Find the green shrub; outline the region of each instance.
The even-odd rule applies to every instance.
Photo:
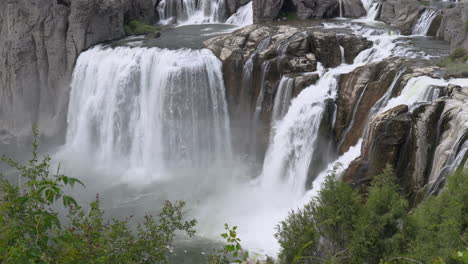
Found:
[[[159,30],[159,28],[151,25],[145,24],[143,22],[136,20],[131,20],[123,26],[127,35],[143,35],[151,33],[153,33]]]
[[[13,182],[0,174],[0,263],[8,264],[19,263],[150,263],[166,263],[168,251],[174,239],[176,230],[184,231],[190,236],[194,235],[195,220],[183,221],[182,210],[185,202],[170,203],[166,202],[158,217],[146,216],[143,222],[137,226],[136,232],[131,231],[128,220],[105,220],[98,199],[90,204],[90,210],[85,210],[77,204],[75,200],[64,191],[64,187],[82,184],[79,180],[60,174],[59,168],[55,174],[50,172],[50,158],[46,157],[40,160],[38,156],[37,129],[34,129],[33,153],[32,158],[27,164],[23,165],[16,161],[5,157],[1,160],[16,170],[17,182]],[[58,202],[63,203],[67,212],[66,221],[61,222],[55,209]]]
[[[468,32],[468,21],[466,21],[465,24],[465,31]]]
[[[353,238],[349,246],[350,252],[353,260],[352,263],[378,263],[380,259],[388,257],[401,252],[405,246],[405,240],[403,231],[406,221],[408,203],[406,199],[400,195],[400,187],[397,182],[397,179],[391,168],[387,166],[382,174],[374,177],[372,181],[367,200],[364,206],[362,213],[359,218],[356,231],[352,234]]]
[[[410,228],[406,234],[410,239],[407,255],[426,263],[432,263],[441,259],[446,263],[464,263],[456,261],[452,258],[457,252],[465,250],[468,246],[468,233],[467,229],[468,225],[468,193],[466,189],[468,185],[468,172],[459,170],[452,175],[448,177],[445,189],[437,196],[431,197],[420,204],[409,217]]]
[[[362,208],[360,195],[347,184],[338,179],[334,173],[326,177],[326,179],[316,199],[313,200],[302,209],[296,211],[292,211],[287,218],[278,225],[275,236],[278,240],[281,247],[279,258],[280,262],[286,264],[311,263],[343,263],[348,256],[346,246],[350,242],[352,233],[355,229],[358,218]]]
[[[240,263],[244,263],[247,259],[249,255],[247,251],[244,251],[240,243],[240,239],[237,235],[237,226],[230,228],[228,224],[225,224],[225,233],[221,234],[221,237],[226,240],[226,245],[220,250],[218,250],[216,254],[209,255],[208,264],[223,264]]]
[[[458,48],[454,50],[450,56],[453,60],[458,59],[464,57],[466,52],[463,48]]]

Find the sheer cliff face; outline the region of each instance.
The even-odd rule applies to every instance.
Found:
[[[0,80],[0,144],[5,144],[30,134],[31,126],[37,123],[42,134],[46,137],[50,138],[54,137],[59,140],[65,123],[66,109],[68,103],[69,83],[74,64],[80,52],[99,42],[124,37],[123,25],[125,13],[131,15],[137,13],[132,10],[153,1],[105,0],[6,0],[0,2]],[[144,19],[154,19],[154,9],[145,9]]]

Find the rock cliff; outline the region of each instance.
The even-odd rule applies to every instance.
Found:
[[[125,33],[123,28],[125,15],[128,19],[137,18],[150,22],[154,20],[156,15],[152,0],[141,0],[137,1],[123,0],[6,0],[0,2],[0,80],[0,143],[7,143],[23,137],[30,134],[32,124],[38,124],[41,132],[45,137],[54,138],[59,141],[65,124],[70,79],[74,64],[80,52],[97,43],[123,37]]]

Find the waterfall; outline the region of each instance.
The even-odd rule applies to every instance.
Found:
[[[283,76],[280,81],[277,92],[275,97],[274,102],[272,117],[273,122],[275,122],[281,120],[286,113],[288,109],[292,97],[292,93],[294,84],[294,78]]]
[[[412,33],[413,35],[417,35],[426,36],[434,19],[438,16],[440,12],[437,10],[429,9],[425,9],[424,13],[422,15],[417,21],[413,29]]]
[[[220,163],[231,158],[231,150],[229,122],[220,62],[209,50],[169,50],[154,48],[136,48],[120,47],[112,49],[98,46],[81,54],[74,69],[69,108],[66,148],[84,152],[99,164],[109,165],[116,164],[123,165],[133,175],[151,175],[152,179],[156,179],[162,175],[166,169],[183,167],[196,168],[205,167],[214,163]]]
[[[342,1],[344,0],[339,0],[339,17],[342,18],[343,16],[343,12]]]
[[[177,23],[190,24],[213,23],[225,22],[225,0],[163,0],[156,6],[162,23]]]
[[[381,3],[379,2],[377,3],[372,3],[372,4],[368,10],[367,9],[367,14],[366,19],[370,21],[375,21],[379,13],[379,11],[381,7]]]
[[[226,21],[227,24],[232,24],[242,26],[253,24],[253,1],[250,1],[249,3],[239,8],[236,13],[229,17]]]

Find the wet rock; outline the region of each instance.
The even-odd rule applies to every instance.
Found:
[[[253,2],[253,17],[254,23],[266,22],[275,20],[277,17],[283,5],[284,1],[285,0],[252,0]]]
[[[396,167],[403,146],[409,133],[411,125],[411,116],[406,105],[400,105],[376,116],[370,123],[368,132],[364,138],[363,144],[361,150],[361,156],[350,164],[349,168],[345,172],[343,176],[345,181],[360,185],[368,184],[373,176],[380,174],[388,163],[394,167]]]
[[[466,24],[468,21],[468,4],[460,4],[453,8],[444,10],[443,13],[439,29],[436,36],[446,41],[450,42],[450,47],[452,51],[458,48],[463,48],[468,50],[468,33],[466,29]]]
[[[345,62],[349,64],[352,64],[359,53],[371,47],[372,47],[372,42],[364,38],[353,35],[338,35],[338,39],[340,46],[344,47],[344,52]]]
[[[263,144],[259,149],[265,149],[269,138],[269,132],[274,101],[280,81],[283,76],[294,77],[294,89],[292,93],[294,96],[317,80],[319,75],[315,72],[319,63],[326,67],[335,67],[341,64],[341,53],[339,39],[335,33],[329,33],[287,26],[250,25],[232,33],[214,38],[204,42],[205,46],[212,51],[222,61],[227,97],[231,115],[232,129],[244,128],[255,125],[264,129],[258,134],[264,138],[255,141]],[[369,44],[366,39],[354,37],[355,46],[361,46],[353,49],[358,50]],[[258,120],[251,120],[257,111]],[[352,58],[355,51],[350,51],[348,57]],[[255,124],[260,121],[263,124]],[[343,38],[352,38],[343,36]]]
[[[399,29],[403,35],[410,35],[413,27],[417,20],[420,16],[424,10],[424,6],[420,4],[417,0],[385,0],[382,4],[380,19],[384,22],[389,24]]]
[[[298,17],[302,19],[321,18],[325,18],[338,17],[340,14],[340,4],[339,0],[292,0],[297,9],[297,13]],[[341,6],[341,12],[344,17],[357,18],[365,15],[366,13],[361,1],[357,0],[352,0],[348,1],[342,1]]]
[[[344,174],[344,179],[359,186],[366,186],[372,177],[380,173],[387,163],[393,166],[403,188],[409,196],[412,203],[416,203],[429,194],[436,193],[443,188],[447,175],[458,168],[466,166],[466,155],[468,148],[468,129],[466,125],[468,121],[468,87],[449,85],[446,90],[447,95],[430,103],[423,104],[409,113],[406,106],[399,106],[379,115],[371,121],[368,132],[364,138],[361,150],[361,156],[352,162]]]
[[[437,68],[430,66],[430,62],[424,61],[411,60],[400,58],[387,58],[382,61],[372,63],[357,68],[350,73],[344,74],[340,77],[337,101],[337,115],[334,130],[338,143],[338,153],[345,153],[352,146],[356,144],[363,134],[369,120],[379,107],[383,106],[391,97],[397,96],[406,84],[408,80],[414,77],[425,75],[431,76],[436,73]]]

